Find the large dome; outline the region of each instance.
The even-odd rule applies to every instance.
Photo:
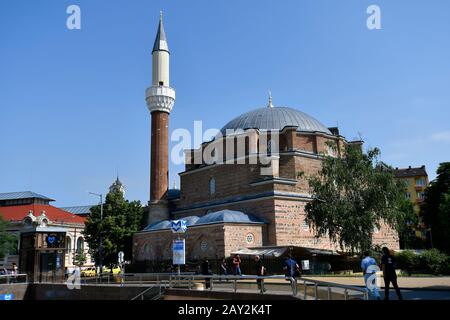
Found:
[[[282,130],[284,127],[289,126],[297,127],[297,131],[320,132],[331,134],[327,127],[314,118],[300,111],[286,107],[264,107],[247,112],[235,118],[226,124],[221,130],[222,134],[225,135],[227,129],[245,129],[274,130]]]

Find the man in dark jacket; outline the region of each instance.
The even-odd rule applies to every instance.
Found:
[[[210,270],[210,266],[209,262],[207,258],[205,258],[201,265],[201,274],[204,275],[212,275],[212,273]],[[210,283],[211,279],[209,278],[205,278],[205,281],[206,289],[210,288]]]
[[[255,274],[258,276],[264,276],[265,274],[265,268],[259,256],[255,256]],[[258,289],[263,292],[267,291],[266,290],[262,285],[262,279],[257,279],[256,282],[257,280]]]
[[[382,248],[383,256],[381,262],[382,267],[385,286],[385,295],[384,299],[389,301],[389,288],[391,282],[397,294],[399,300],[402,300],[402,295],[398,286],[397,281],[397,277],[395,269],[396,268],[395,263],[395,258],[391,255],[389,250],[386,246]]]

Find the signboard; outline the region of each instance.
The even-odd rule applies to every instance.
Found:
[[[123,263],[124,261],[124,253],[125,252],[121,251],[118,253],[118,263]]]
[[[12,294],[1,294],[0,296],[0,300],[14,300],[14,294],[10,293]]]
[[[171,223],[171,229],[173,233],[185,233],[187,229],[187,221],[185,220],[172,220]]]
[[[302,260],[301,263],[302,270],[304,270],[305,271],[310,269],[310,267],[309,260]]]
[[[172,247],[173,251],[173,264],[176,265],[184,265],[185,263],[185,240],[183,239],[178,239],[173,241]]]

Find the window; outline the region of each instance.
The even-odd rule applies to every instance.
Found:
[[[417,198],[421,200],[425,199],[424,198],[424,192],[417,192]]]
[[[71,247],[71,238],[67,236],[66,239],[66,248],[68,253],[70,253]]]
[[[159,81],[159,85],[162,86],[164,86],[164,82],[163,81]]]
[[[83,237],[79,237],[77,241],[77,248],[76,248],[78,253],[83,252],[84,250],[84,241]]]
[[[254,242],[254,235],[251,233],[250,233],[246,235],[246,241],[249,245],[250,244]]]
[[[303,230],[308,231],[309,229],[309,224],[305,219],[303,222],[303,227],[302,225],[303,229]]]
[[[211,178],[209,182],[209,191],[210,195],[214,195],[216,191],[216,182],[214,178]]]
[[[416,186],[425,186],[425,182],[424,178],[420,178],[416,180]]]
[[[206,241],[202,241],[200,244],[200,248],[202,252],[206,252],[208,248],[208,245]]]
[[[411,199],[411,193],[407,192],[405,194],[405,198],[407,199]]]

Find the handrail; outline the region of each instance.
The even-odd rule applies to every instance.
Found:
[[[12,279],[14,279],[14,281],[12,281],[12,283],[28,283],[28,274],[22,273],[24,274],[14,274],[0,275],[0,283],[2,283],[1,279],[6,279],[6,284],[10,284]],[[18,279],[21,278],[25,278],[25,281],[19,282]]]
[[[304,288],[304,300],[307,296],[307,283],[312,283],[314,286],[314,299],[317,300],[318,298],[318,287],[327,287],[327,296],[328,300],[332,300],[332,288],[337,288],[344,289],[344,300],[348,300],[349,296],[349,291],[354,291],[359,292],[363,294],[363,299],[368,301],[368,291],[366,288],[362,288],[353,286],[340,284],[329,282],[317,280],[310,279],[302,277],[298,279],[303,282]]]
[[[170,277],[169,283],[169,287],[173,287],[173,282],[177,281],[187,280],[189,291],[192,287],[192,283],[196,279],[205,280],[209,279],[209,290],[212,291],[214,286],[214,280],[218,280],[220,281],[225,280],[229,280],[233,281],[233,288],[234,292],[237,292],[237,281],[242,280],[260,280],[261,285],[259,290],[260,294],[264,294],[265,290],[264,284],[264,280],[273,279],[278,279],[289,280],[293,296],[297,296],[297,290],[296,279],[292,277],[280,276],[281,275],[267,276],[245,275],[240,276],[228,275],[181,275],[175,274]]]
[[[136,296],[131,299],[131,300],[135,300],[139,298],[139,297],[143,300],[144,295],[149,291],[157,286],[156,284],[154,285],[153,285],[149,287],[140,293]],[[159,286],[159,292],[158,296],[162,295],[161,294],[161,284],[157,285]]]

